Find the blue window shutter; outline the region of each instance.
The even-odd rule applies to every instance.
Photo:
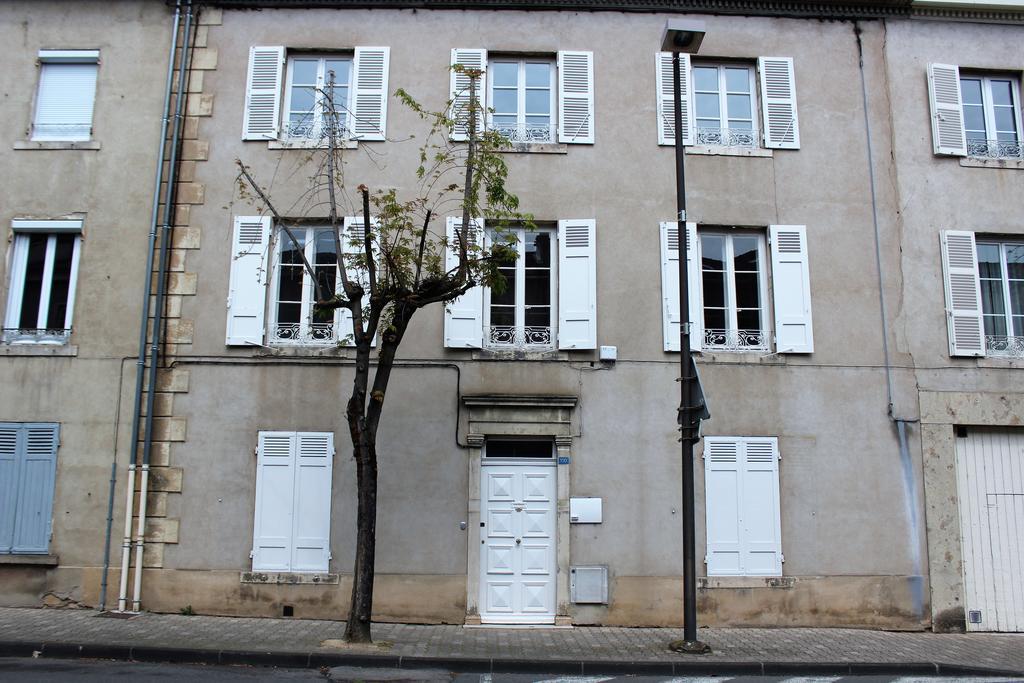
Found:
[[[18,447],[21,425],[10,423],[0,423],[0,553],[10,553],[13,542],[17,496],[18,468]]]
[[[22,426],[18,451],[18,497],[16,506],[14,535],[11,553],[47,553],[52,523],[52,515],[57,447],[59,442],[59,425],[27,423]]]

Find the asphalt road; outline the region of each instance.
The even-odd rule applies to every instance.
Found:
[[[872,676],[850,677],[682,677],[674,678],[659,676],[574,676],[535,674],[466,674],[444,670],[408,670],[337,667],[318,671],[307,669],[283,669],[256,667],[140,663],[102,660],[72,660],[33,658],[0,658],[0,681],[36,682],[65,681],[105,682],[110,681],[253,681],[257,680],[308,681],[338,681],[396,683],[407,681],[422,681],[432,683],[847,683],[920,683],[961,681],[965,683],[1024,683],[1024,678],[957,678]]]

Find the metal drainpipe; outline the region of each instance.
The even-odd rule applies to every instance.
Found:
[[[131,528],[141,415],[141,406],[144,378],[150,295],[153,272],[155,243],[164,164],[166,157],[166,137],[170,114],[170,102],[173,80],[174,60],[177,48],[181,13],[181,0],[177,0],[173,23],[164,98],[163,113],[159,140],[158,159],[153,197],[146,263],[145,283],[136,366],[136,375],[130,446],[130,458],[128,470],[127,497],[122,552],[118,606],[117,611],[126,611],[127,587],[131,545]],[[116,456],[112,465],[112,473],[108,504],[104,565],[101,585],[100,610],[105,608],[110,559],[109,550],[116,479]]]
[[[193,11],[191,0],[185,0],[186,10],[179,66],[179,75],[175,106],[175,114],[164,206],[156,298],[154,304],[152,341],[150,348],[150,372],[148,380],[138,523],[137,528],[135,567],[132,610],[139,612],[143,567],[149,469],[152,446],[153,415],[158,361],[163,321],[162,317],[166,285],[167,265],[171,235],[180,136],[189,67],[190,36]]]
[[[924,588],[922,578],[918,515],[918,497],[906,430],[908,425],[918,420],[897,417],[894,410],[894,391],[888,343],[888,331],[887,310],[882,273],[880,234],[876,193],[876,183],[873,166],[873,151],[868,99],[860,24],[854,21],[854,30],[857,44],[866,136],[872,211],[874,230],[876,264],[878,277],[883,351],[887,390],[887,415],[896,425],[900,460],[903,479],[905,510],[908,527],[908,543],[911,555],[911,563],[916,581],[911,587],[911,597],[916,616],[922,617],[924,612]]]

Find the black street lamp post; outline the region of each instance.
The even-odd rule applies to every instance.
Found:
[[[673,53],[673,85],[675,154],[679,284],[681,391],[680,419],[682,438],[682,489],[684,576],[684,638],[669,645],[675,651],[697,654],[710,653],[710,647],[697,639],[694,472],[693,447],[698,438],[698,427],[703,407],[691,352],[687,254],[689,245],[686,227],[686,209],[680,59],[680,53],[696,53],[705,34],[704,21],[670,20],[666,23],[661,50]]]

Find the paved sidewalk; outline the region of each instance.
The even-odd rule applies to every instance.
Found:
[[[1024,675],[1024,634],[931,634],[847,629],[791,628],[701,628],[699,637],[713,647],[713,654],[703,656],[683,655],[668,651],[667,642],[683,637],[681,629],[653,628],[584,627],[565,629],[515,629],[469,628],[453,625],[374,624],[375,646],[339,646],[345,624],[334,621],[188,616],[146,613],[126,619],[102,616],[91,610],[0,608],[0,656],[32,655],[93,657],[150,661],[198,661],[214,663],[252,663],[285,666],[353,665],[407,667],[429,664],[472,671],[521,671],[543,669],[584,673],[619,670],[652,673],[715,671],[722,673],[806,673],[867,672],[912,674],[1005,672]]]

